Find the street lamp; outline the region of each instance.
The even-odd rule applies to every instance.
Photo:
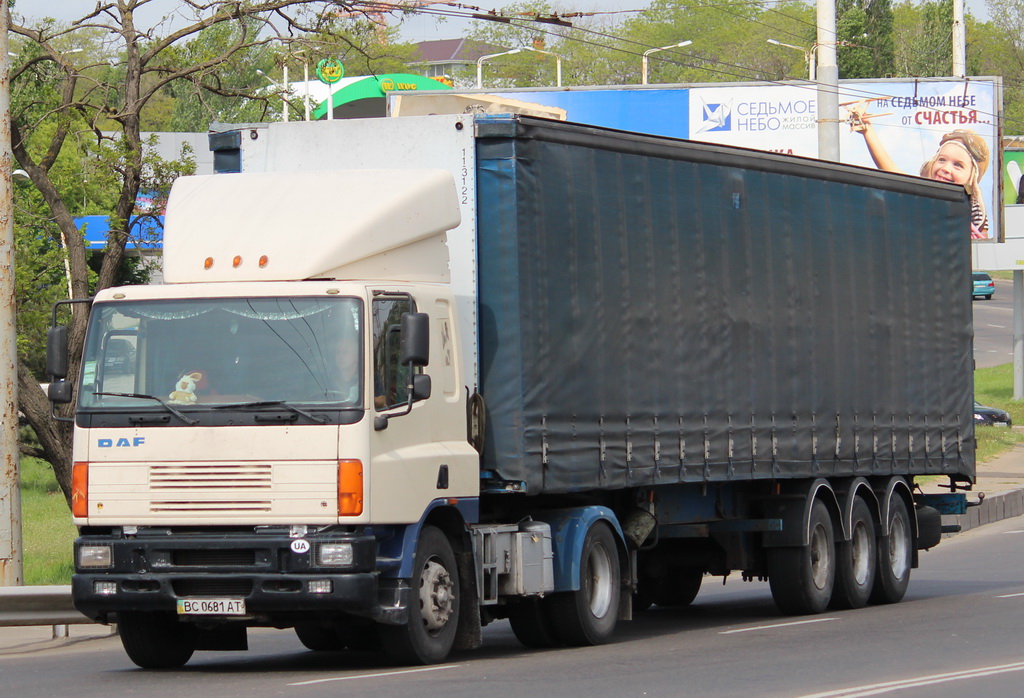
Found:
[[[522,50],[527,50],[556,57],[556,86],[560,87],[562,83],[562,68],[561,66],[562,60],[561,56],[552,52],[527,46],[528,47],[522,47]]]
[[[276,81],[271,78],[263,71],[257,68],[255,72],[264,78],[273,86],[281,91],[282,107],[282,121],[286,123],[289,119],[287,98],[286,100],[286,94],[288,90],[287,77],[287,68],[285,65],[284,70],[284,76],[285,82],[284,86],[279,85]]]
[[[502,56],[520,53],[524,49],[518,48],[508,51],[480,56],[477,60],[477,81],[476,85],[478,89],[482,89],[482,63],[486,60]]]
[[[806,49],[799,46],[781,42],[773,39],[767,39],[767,42],[771,44],[789,48],[799,51],[803,54],[808,67],[809,77],[808,79],[813,82],[815,79],[816,69],[815,54],[816,44],[810,49]]]
[[[676,44],[650,49],[644,52],[642,56],[642,84],[648,84],[648,79],[649,57],[652,53],[671,49],[684,47],[692,44],[692,40],[686,40]]]

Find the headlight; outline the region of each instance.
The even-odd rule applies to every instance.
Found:
[[[352,564],[354,559],[353,547],[351,543],[324,543],[319,546],[318,555],[318,565],[326,567],[334,567],[347,566]]]
[[[84,568],[108,568],[112,566],[112,547],[104,545],[84,545],[79,548],[78,555],[78,566]]]

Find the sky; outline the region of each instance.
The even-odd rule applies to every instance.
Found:
[[[469,25],[467,21],[451,19],[443,21],[428,15],[414,15],[403,20],[400,37],[405,41],[415,42],[430,40],[457,38],[465,32]],[[15,0],[14,12],[32,18],[51,16],[59,20],[69,21],[81,17],[96,6],[96,0]],[[577,11],[637,10],[645,8],[650,0],[554,0],[551,5]],[[153,0],[136,14],[139,26],[151,26],[163,16],[171,14],[178,3],[174,0]],[[983,20],[989,18],[984,0],[965,0],[966,6],[971,14]],[[501,7],[512,0],[475,0],[474,4],[485,9]]]

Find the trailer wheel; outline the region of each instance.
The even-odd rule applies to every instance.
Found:
[[[889,510],[888,523],[888,535],[878,539],[878,552],[874,587],[870,596],[870,602],[878,604],[898,603],[905,595],[909,582],[913,552],[912,527],[909,514],[903,498],[897,495],[892,498]]]
[[[346,648],[346,643],[335,628],[312,624],[296,625],[294,629],[299,640],[307,649],[318,652],[339,651]]]
[[[830,607],[840,609],[851,609],[860,608],[866,605],[874,585],[877,555],[874,519],[868,505],[861,497],[857,497],[853,504],[850,541],[836,545],[837,559],[835,584]]]
[[[668,576],[664,577],[655,592],[654,603],[659,606],[668,607],[684,607],[690,605],[696,597],[700,589],[704,573],[701,568],[688,566],[670,569]]]
[[[421,533],[414,559],[413,596],[408,623],[400,626],[380,625],[379,630],[384,649],[393,659],[406,664],[432,664],[444,661],[453,646],[459,621],[459,578],[454,554],[450,542],[440,530],[432,526],[425,526]]]
[[[186,664],[195,651],[197,640],[197,631],[193,625],[179,622],[174,614],[162,613],[136,613],[126,612],[118,614],[117,625],[120,638],[127,655],[137,666],[147,669],[164,669],[177,668]]]
[[[614,534],[608,525],[598,521],[588,530],[582,549],[580,560],[580,590],[557,593],[550,596],[549,605],[552,621],[559,639],[567,645],[581,646],[602,644],[611,637],[616,624],[621,591],[621,581],[618,554]]]
[[[537,597],[520,599],[514,606],[509,609],[509,621],[513,632],[518,641],[528,648],[543,649],[557,647],[561,645],[552,623],[545,600]]]
[[[809,544],[805,546],[768,548],[769,581],[772,594],[778,608],[785,614],[800,615],[821,613],[825,610],[832,595],[835,576],[835,549],[833,524],[827,508],[820,500],[815,500],[811,509],[809,525]]]

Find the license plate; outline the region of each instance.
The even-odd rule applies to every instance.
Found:
[[[177,599],[177,614],[182,615],[245,615],[245,604],[244,599],[218,598],[206,598],[202,599]]]
[[[1004,428],[1008,426],[1006,422],[994,422],[991,426],[998,427],[1004,427]]]

